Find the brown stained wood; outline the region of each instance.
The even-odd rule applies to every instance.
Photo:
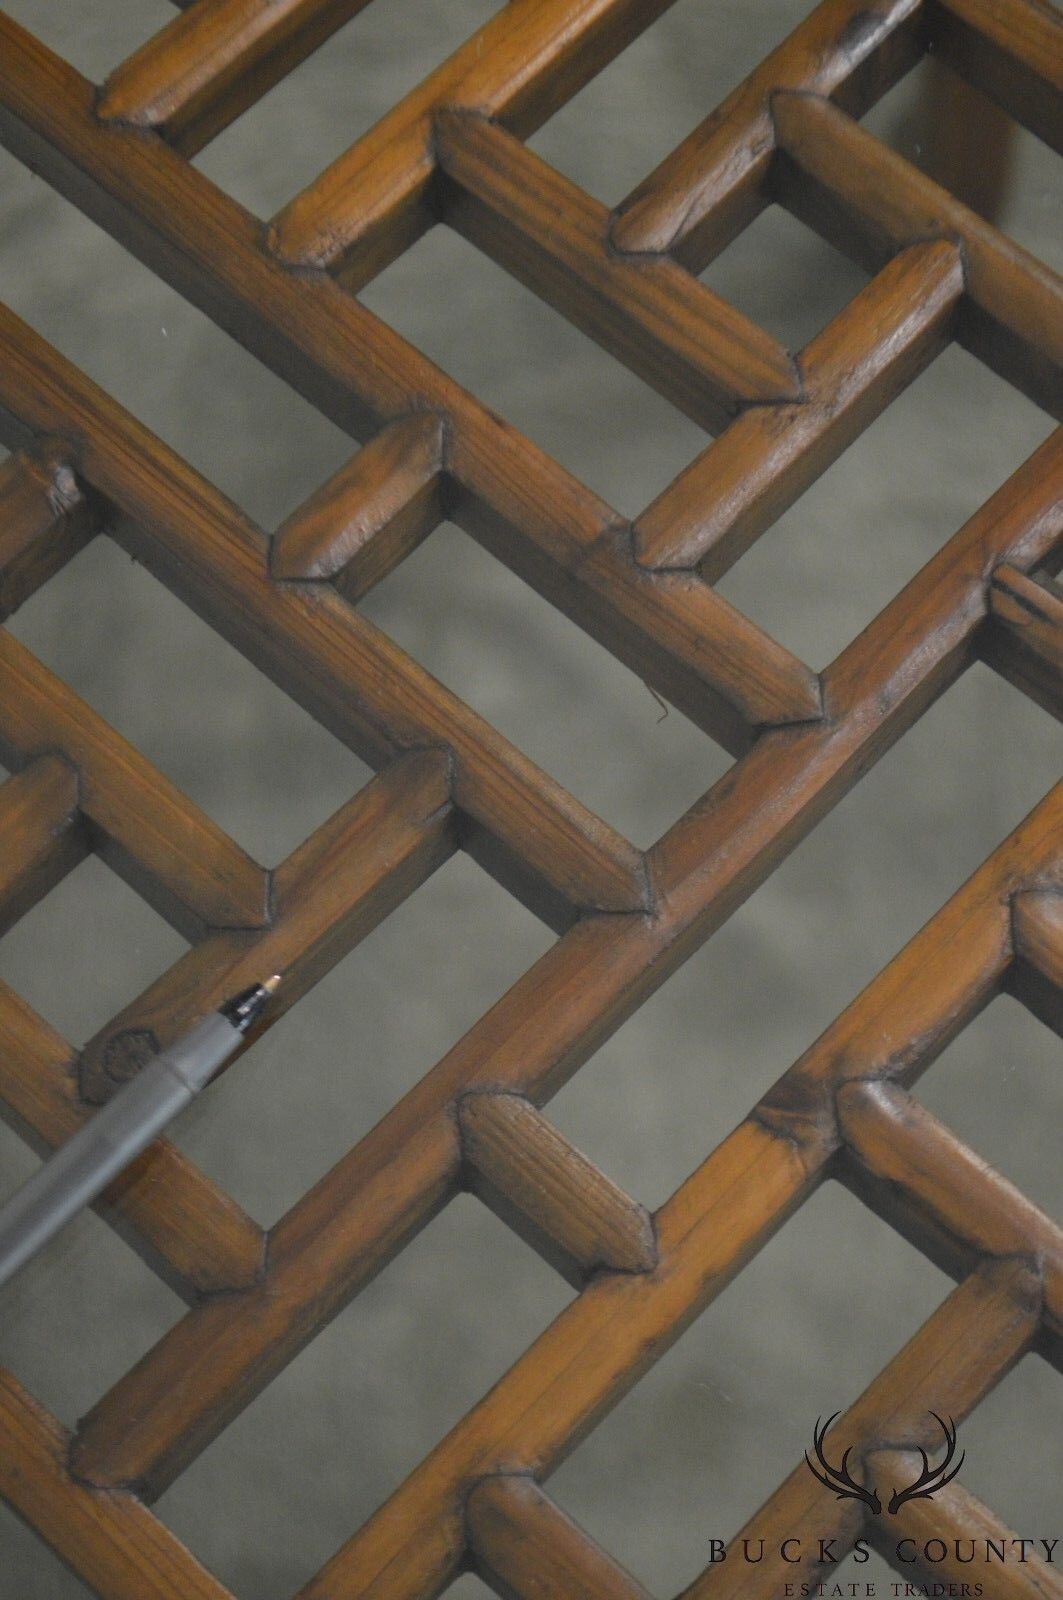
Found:
[[[669,594],[662,588],[646,621],[628,602],[633,564],[629,544],[602,539],[621,530],[623,520],[523,436],[462,390],[324,274],[287,272],[263,250],[256,221],[155,138],[102,131],[92,112],[91,88],[82,78],[5,16],[0,15],[0,139],[46,169],[54,182],[336,421],[360,438],[373,435],[382,423],[425,406],[448,413],[451,423],[450,471],[460,491],[452,516],[698,723],[731,748],[745,748],[752,729],[817,715],[808,670],[751,623],[736,632],[730,609],[709,592],[700,604],[709,626],[692,642],[683,626],[666,631]],[[592,545],[600,577],[592,592],[577,579]],[[27,374],[23,402],[35,386]],[[513,5],[498,17],[517,17]]]
[[[801,379],[784,348],[732,306],[671,261],[627,261],[611,250],[608,237],[609,212],[497,124],[468,113],[442,111],[434,118],[434,150],[442,171],[453,182],[441,209],[448,223],[564,314],[701,426],[718,432],[737,408],[760,401],[773,403],[801,397]]]
[[[245,1289],[257,1280],[264,1264],[265,1238],[262,1229],[185,1155],[166,1139],[158,1139],[101,1195],[94,1208],[181,1297],[194,1304],[201,1295]],[[68,1138],[92,1112],[76,1095],[74,1049],[8,987],[0,982],[0,1113],[42,1156]]]
[[[545,1600],[551,1596],[579,1596],[581,1600],[651,1600],[646,1590],[592,1541],[529,1477],[504,1474],[481,1479],[469,1495],[466,1507],[467,1528],[477,1571],[504,1600]]]
[[[563,1136],[528,1100],[516,1094],[479,1091],[464,1095],[457,1105],[462,1148],[471,1188],[578,1288],[596,1271],[649,1272],[656,1265],[657,1253],[652,1221],[644,1207],[634,1202]]]
[[[88,843],[78,810],[78,788],[76,772],[58,756],[41,756],[0,786],[0,937],[22,916],[87,854]]]
[[[218,1006],[230,995],[276,971],[284,980],[266,1016],[249,1038],[258,1038],[453,852],[457,841],[446,757],[436,750],[402,756],[323,824],[272,874],[270,927],[257,934],[219,932],[199,944],[111,1020],[83,1050],[80,1065],[81,1092],[88,1101],[105,1101],[122,1080],[110,1071],[112,1040],[130,1030],[148,1030],[164,1047],[176,1041],[201,1016]]]
[[[1063,720],[1063,593],[1047,583],[1042,583],[1005,564],[994,573],[990,597],[991,628],[987,629],[983,650],[986,658],[1003,675],[1052,714]]]
[[[959,247],[945,240],[903,250],[803,351],[799,360],[806,392],[802,404],[751,408],[665,490],[636,522],[636,547],[641,564],[653,568],[699,568],[707,581],[716,581],[922,370],[945,347],[953,312],[963,291],[963,269]]]
[[[289,581],[331,581],[351,603],[360,599],[429,536],[444,516],[443,464],[445,423],[431,413],[413,415],[390,424],[284,521],[275,535],[270,550],[270,570],[274,578]]]
[[[271,225],[271,245],[281,259],[293,265],[341,268],[352,287],[360,287],[418,238],[433,219],[423,203],[434,172],[432,116],[439,107],[463,107],[494,117],[525,137],[573,95],[666,8],[672,0],[510,0],[430,76],[284,208]]]
[[[114,531],[143,562],[329,728],[376,766],[406,749],[440,745],[455,755],[455,795],[475,820],[544,880],[551,919],[567,920],[561,908],[640,909],[645,900],[641,857],[634,847],[574,799],[337,595],[327,590],[272,582],[267,567],[267,544],[262,532],[198,474],[14,318],[0,312],[0,347],[7,358],[0,372],[0,394],[19,405],[20,375],[27,373],[20,403],[36,417],[49,416],[71,429],[93,431],[92,459],[84,470],[126,519]],[[101,409],[108,418],[107,434],[96,433],[91,421]],[[25,403],[32,382],[37,404]]]
[[[921,51],[922,10],[916,0],[881,0],[871,7],[866,0],[823,0],[798,27],[618,208],[610,231],[614,247],[623,254],[671,254],[695,271],[701,271],[771,201],[767,183],[775,143],[769,98],[778,88],[800,89],[831,96],[859,116],[913,65]]]
[[[1063,129],[1060,118],[1060,100],[1063,95],[1063,30],[1057,8],[1040,0],[959,0],[933,0],[928,9],[928,23],[934,47],[944,62],[980,89],[1057,151],[1063,150]]]
[[[97,510],[88,503],[61,449],[43,442],[34,450],[17,453],[0,466],[0,621],[5,619],[82,548],[97,530]]]
[[[131,1495],[116,1493],[101,1496],[70,1478],[66,1469],[67,1437],[64,1428],[26,1393],[11,1374],[0,1371],[0,1493],[88,1585],[109,1600],[234,1600],[231,1595],[158,1520]]]
[[[958,340],[1052,415],[1063,416],[1063,284],[1056,274],[831,105],[814,95],[780,92],[772,97],[772,112],[779,147],[789,158],[776,179],[781,200],[804,220],[857,259],[875,266],[916,240],[949,236],[963,243],[967,298],[957,328]]]
[[[187,9],[145,43],[109,76],[99,96],[98,113],[103,121],[157,129],[175,147],[192,156],[327,39],[343,23],[365,7],[369,0],[194,0]]]
[[[141,1023],[168,1040],[236,984],[281,968],[288,1006],[459,844],[565,933],[511,990],[263,1240],[165,1144],[110,1218],[189,1296],[215,1287],[93,1408],[73,1443],[40,1425],[15,1443],[19,1493],[41,1478],[40,1440],[53,1438],[56,1470],[27,1514],[101,1593],[151,1595],[137,1568],[156,1576],[159,1527],[130,1493],[157,1494],[450,1198],[471,1181],[567,1265],[594,1266],[601,1233],[646,1270],[596,1271],[573,1303],[302,1590],[303,1600],[427,1600],[477,1558],[490,1581],[517,1594],[556,1571],[561,1587],[630,1595],[626,1577],[536,1487],[828,1174],[856,1175],[884,1220],[968,1278],[839,1424],[864,1453],[885,1443],[893,1462],[927,1437],[931,1404],[963,1417],[1028,1348],[1056,1354],[1056,1237],[1030,1205],[902,1094],[1003,986],[1058,1022],[1060,790],[1052,793],[711,1154],[658,1214],[653,1262],[639,1254],[645,1215],[553,1131],[536,1110],[729,914],[974,659],[1010,635],[1002,610],[1063,557],[1059,508],[1063,433],[1044,444],[819,678],[715,594],[693,567],[731,561],[952,336],[1044,403],[1054,392],[1059,289],[1040,265],[850,123],[933,43],[958,70],[1037,127],[1055,76],[1039,8],[1022,0],[828,0],[641,188],[615,219],[518,143],[664,9],[660,0],[513,0],[264,230],[150,127],[192,150],[334,27],[345,0],[199,0],[113,77],[105,96],[0,14],[0,134],[11,148],[368,448],[286,523],[273,547],[227,500],[18,321],[0,313],[0,423],[6,443],[54,452],[125,547],[383,773],[270,875],[253,866],[28,655],[0,646],[1,733],[18,767],[58,754],[74,768],[86,842],[104,850],[201,940],[94,1041],[82,1060],[82,1088],[104,1099],[114,1033]],[[644,859],[405,657],[348,604],[401,560],[444,511],[740,758]],[[638,529],[363,308],[350,294],[442,214],[689,410],[750,407]],[[801,356],[803,390],[758,389],[779,348],[687,277],[773,198],[882,269],[878,278]],[[0,1070],[5,1113],[39,1146],[79,1114],[68,1046],[1,989],[0,1024],[19,1044]],[[862,1523],[799,1466],[750,1526],[852,1541]],[[11,787],[0,796],[19,854],[9,881],[36,880],[49,810],[32,823]],[[780,1571],[717,1564],[689,1592],[776,1600]],[[23,573],[40,583],[63,555],[37,506]],[[121,1565],[84,1511],[125,1518]],[[1017,686],[1050,693],[1042,647]],[[253,918],[232,918],[244,875],[259,896]]]
[[[993,1556],[976,1564],[986,1594],[997,1600],[1063,1600],[1063,1578],[1057,1565],[1045,1565],[1041,1543],[1027,1534],[1017,1535],[961,1485],[956,1479],[927,1500],[907,1501],[892,1518],[871,1519],[865,1537],[888,1559],[895,1563],[898,1546],[902,1546],[904,1579],[912,1584],[972,1585],[973,1563],[957,1557],[956,1540],[961,1540],[959,1557],[968,1556],[971,1540],[977,1540],[976,1551],[985,1552],[985,1540],[991,1540],[1004,1557]],[[869,1467],[889,1493],[896,1484],[903,1486],[914,1482],[923,1467],[920,1456],[900,1451],[870,1454]],[[930,1541],[939,1541],[932,1546],[934,1555],[942,1558],[929,1564],[922,1555]]]
[[[22,765],[40,756],[61,752],[78,776],[78,806],[95,831],[94,848],[187,937],[199,937],[207,927],[260,927],[266,918],[266,882],[264,873],[224,832],[11,635],[0,631],[0,748],[9,764]]]
[[[890,1222],[956,1277],[970,1271],[981,1258],[1025,1255],[1038,1258],[1043,1276],[1046,1332],[1063,1351],[1063,1231],[1004,1178],[898,1086],[872,1080],[846,1082],[836,1098],[841,1132],[852,1158],[845,1170],[846,1180]],[[1055,1144],[1050,1130],[1045,1130],[1046,1151]]]
[[[1058,882],[1017,895],[1012,902],[1012,932],[1017,960],[1013,970],[1011,987],[1018,997],[1047,1025],[1063,1037],[1063,884]]]

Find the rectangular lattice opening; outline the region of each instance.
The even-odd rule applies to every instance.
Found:
[[[476,1200],[463,1195],[449,1205],[196,1461],[157,1503],[158,1513],[235,1594],[262,1600],[287,1600],[397,1486],[569,1300],[570,1294],[560,1277]]]
[[[550,932],[463,853],[453,857],[328,973],[308,996],[279,1020],[174,1128],[175,1140],[261,1223],[270,1226],[399,1101],[551,943]]]
[[[196,156],[196,166],[261,218],[273,215],[381,119],[397,101],[412,91],[499,9],[500,0],[393,0],[388,4],[361,2],[363,8]]]
[[[1052,719],[987,668],[976,664],[953,686],[715,934],[610,1038],[552,1100],[547,1113],[570,1138],[636,1198],[653,1207],[660,1204],[925,923],[1048,791],[1058,772],[1059,733]],[[987,765],[985,749],[995,748],[1000,758]],[[631,1108],[623,1118],[612,1114],[616,1105]],[[937,1066],[918,1091],[932,1086]]]
[[[815,668],[826,666],[924,565],[1049,434],[1053,426],[1046,414],[959,346],[952,344],[917,378],[715,585],[722,594]],[[798,590],[805,601],[798,609],[790,597]]]
[[[354,446],[346,435],[201,312],[11,156],[1,149],[0,261],[5,303],[262,525],[272,527],[352,454]],[[32,274],[25,272],[24,259],[35,262]]]
[[[827,1184],[809,1200],[548,1481],[548,1492],[606,1549],[657,1595],[675,1594],[709,1563],[711,1539],[729,1540],[800,1461],[817,1418],[847,1407],[946,1295],[948,1280],[836,1184]]]
[[[111,540],[100,537],[71,562],[13,617],[10,630],[111,724],[262,863],[273,866],[367,781],[371,769]]]
[[[435,227],[361,292],[360,299],[425,353],[619,510],[631,514],[667,485],[708,441],[704,431],[502,268],[448,227]],[[435,286],[433,294],[424,293],[428,281]]]
[[[1057,269],[1061,266],[1057,192],[1059,161],[1056,153],[976,87],[961,78],[934,53],[930,53],[863,118],[863,125],[925,173],[1034,254]]]
[[[0,976],[77,1047],[87,1042],[108,1020],[186,952],[186,943],[149,905],[96,856],[87,857],[39,902],[0,940]]]
[[[789,351],[798,351],[851,301],[867,281],[867,274],[781,206],[766,208],[700,275],[704,283],[778,338]]]
[[[460,530],[446,523],[359,603],[358,608],[560,783],[639,846],[648,846],[730,766],[729,756],[679,713],[662,704],[643,681]]]
[[[1059,1074],[1059,1039],[1019,1002],[1004,994],[982,1012],[942,1054],[915,1091],[919,1100],[979,1155],[990,1162],[1052,1218],[1063,1216],[1063,1164],[1060,1160],[1058,1131],[1063,1110],[1063,1077]]]
[[[186,1308],[176,1294],[92,1211],[82,1211],[4,1286],[0,1334],[0,1368],[7,1368],[30,1393],[70,1428],[180,1317]],[[0,1123],[0,1203],[40,1166],[38,1159],[14,1132]],[[0,1561],[0,1574],[6,1579],[6,1561]]]

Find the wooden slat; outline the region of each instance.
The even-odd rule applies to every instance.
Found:
[[[940,237],[960,239],[964,251],[967,303],[957,325],[958,340],[1047,411],[1063,417],[1063,285],[1057,275],[822,98],[813,95],[779,91],[772,98],[772,112],[779,146],[789,159],[777,180],[784,203],[829,239],[873,267],[916,240]]]
[[[104,121],[156,129],[184,154],[193,155],[287,74],[347,20],[363,9],[369,0],[193,0],[179,0],[188,8],[151,38],[109,76],[99,98],[99,115]]]
[[[86,1583],[109,1600],[233,1600],[232,1596],[132,1494],[116,1491],[102,1496],[72,1479],[66,1468],[67,1436],[64,1429],[25,1392],[11,1374],[0,1371],[0,1493]]]
[[[1052,714],[1063,720],[1063,594],[1005,564],[994,572],[990,600],[993,627],[987,630],[984,651],[987,661]]]
[[[1063,1036],[1063,886],[1058,882],[1016,896],[1012,903],[1012,932],[1017,960],[1014,969],[1012,987],[1017,996],[1050,1027]]]
[[[84,857],[89,847],[78,809],[78,785],[75,770],[59,757],[43,755],[0,786],[0,937]]]
[[[545,1495],[533,1479],[512,1473],[483,1478],[469,1494],[466,1515],[476,1568],[498,1593],[521,1600],[543,1600],[552,1596],[578,1595],[581,1600],[651,1600],[646,1590],[601,1550]]]
[[[635,524],[639,561],[652,568],[688,568],[698,564],[707,581],[716,581],[919,373],[943,348],[964,283],[960,250],[952,242],[940,241],[903,250],[800,354],[805,396],[802,404],[751,408],[666,488]]]
[[[671,261],[627,261],[609,248],[609,212],[498,125],[479,115],[441,111],[433,122],[436,159],[454,186],[442,207],[445,220],[569,318],[704,428],[718,432],[735,410],[751,403],[801,399],[801,378],[784,348],[736,309]]]
[[[648,1272],[656,1265],[657,1253],[651,1216],[606,1177],[522,1096],[484,1091],[465,1094],[457,1104],[463,1155],[472,1189],[578,1287],[596,1271]]]
[[[42,442],[35,450],[18,453],[0,466],[0,621],[5,619],[85,545],[97,529],[97,510],[89,505],[71,469],[66,452],[59,445]]]
[[[1056,7],[1036,0],[934,0],[928,10],[930,36],[943,61],[989,95],[1057,151],[1063,150],[1063,125],[1059,116],[1063,91],[1063,25]]]
[[[444,509],[444,422],[430,413],[413,415],[390,424],[282,523],[270,547],[270,573],[286,581],[332,581],[345,597],[355,603],[417,547],[442,520]]]

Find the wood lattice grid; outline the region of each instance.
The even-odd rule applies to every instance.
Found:
[[[170,1144],[161,1141],[109,1194],[106,1212],[191,1310],[68,1437],[9,1376],[0,1388],[0,1492],[101,1596],[222,1596],[225,1592],[146,1505],[459,1187],[473,1187],[582,1289],[571,1307],[301,1592],[305,1598],[434,1596],[470,1562],[501,1593],[630,1596],[642,1591],[545,1497],[539,1483],[826,1175],[838,1176],[959,1280],[957,1289],[838,1425],[883,1482],[926,1442],[930,1407],[962,1418],[1028,1348],[1061,1363],[1060,1232],[911,1098],[910,1085],[1002,986],[1058,1029],[1062,935],[1057,788],[651,1219],[552,1128],[537,1107],[728,914],[976,656],[1058,711],[1061,435],[1051,437],[822,675],[817,676],[709,587],[951,338],[1045,407],[1059,406],[1058,280],[853,121],[931,46],[1045,140],[1058,136],[1059,24],[1035,0],[827,0],[612,216],[520,143],[665,7],[655,0],[514,0],[264,229],[187,160],[357,8],[357,0],[196,0],[96,91],[63,61],[0,13],[0,129],[6,143],[366,446],[268,542],[244,514],[12,315],[1,316],[0,415],[15,456],[2,470],[0,597],[9,612],[99,530],[112,535],[380,772],[272,873],[262,869],[8,634],[0,640],[0,743],[16,774],[0,791],[5,850],[0,899],[9,922],[94,849],[195,943],[186,956],[90,1042],[79,1057],[11,990],[0,991],[0,1087],[8,1115],[39,1147],[57,1143],[111,1090],[114,1034],[134,1026],[166,1041],[264,966],[285,969],[287,1006],[455,849],[465,848],[559,931],[559,941],[413,1091],[267,1234]],[[363,619],[351,605],[447,517],[454,518],[738,757],[734,770],[644,854],[585,809]],[[373,317],[352,294],[442,217],[719,437],[632,526]],[[869,286],[796,358],[692,275],[774,199],[875,270]],[[884,1525],[817,1491],[800,1463],[745,1531],[885,1540]],[[997,1520],[958,1485],[898,1520],[911,1534],[997,1531]],[[688,1595],[773,1595],[790,1572],[766,1562],[755,1575],[710,1565]],[[1054,1571],[1008,1566],[1002,1594],[1063,1594]]]

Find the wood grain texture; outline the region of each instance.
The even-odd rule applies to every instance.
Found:
[[[954,338],[1045,407],[1059,404],[1059,283],[1041,264],[852,122],[929,49],[1038,133],[1050,131],[1063,63],[1058,28],[1035,0],[826,0],[612,215],[520,142],[664,10],[664,0],[512,0],[265,227],[186,160],[359,8],[357,0],[195,0],[96,90],[27,31],[0,13],[0,135],[10,148],[365,446],[269,538],[208,482],[14,316],[0,310],[0,434],[18,454],[0,470],[0,608],[15,606],[103,529],[379,772],[276,868],[262,869],[10,635],[0,635],[0,754],[17,772],[0,790],[0,910],[9,923],[94,848],[194,943],[77,1055],[17,994],[0,986],[0,1111],[41,1152],[70,1135],[131,1065],[118,1046],[129,1028],[166,1043],[264,968],[285,974],[275,1021],[457,849],[467,850],[560,932],[557,942],[267,1234],[167,1141],[158,1141],[100,1201],[100,1211],[190,1307],[67,1437],[11,1379],[0,1378],[0,1492],[103,1600],[226,1595],[145,1508],[451,1198],[470,1187],[578,1286],[577,1297],[300,1592],[303,1600],[431,1600],[470,1566],[504,1597],[646,1596],[544,1493],[542,1482],[824,1180],[836,1178],[960,1284],[837,1423],[830,1437],[883,1486],[934,1443],[931,1410],[963,1419],[1029,1350],[1063,1366],[1059,1228],[913,1098],[941,1051],[1004,989],[1063,1030],[1063,786],[1055,788],[650,1218],[547,1121],[540,1108],[978,658],[1058,712],[1063,429],[1044,443],[819,676],[709,587]],[[647,852],[636,850],[368,623],[355,608],[447,516],[734,753],[735,766]],[[351,292],[442,219],[720,437],[632,524],[364,308]],[[769,203],[784,203],[877,274],[796,359],[691,275]],[[818,1486],[800,1462],[742,1532],[833,1539],[841,1552],[868,1529],[861,1509]],[[685,1599],[775,1600],[793,1570],[773,1557],[755,1568],[710,1562]],[[935,1503],[934,1532],[999,1537],[1000,1523],[956,1482]],[[1002,1595],[1059,1596],[1055,1572],[1007,1567]],[[929,1526],[913,1501],[901,1523],[914,1534]]]

